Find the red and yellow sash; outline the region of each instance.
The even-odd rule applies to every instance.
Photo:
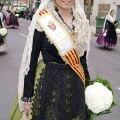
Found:
[[[85,86],[85,77],[83,68],[81,64],[80,63],[80,59],[76,50],[76,48],[70,36],[66,30],[61,26],[51,13],[47,10],[44,10],[40,12],[38,17],[37,21],[42,28],[45,32],[49,39],[50,39],[57,49],[62,57],[65,59],[66,63],[70,65],[70,66],[79,76],[83,82]]]

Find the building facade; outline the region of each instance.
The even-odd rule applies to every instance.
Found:
[[[36,8],[36,2],[37,4],[38,0],[14,0],[14,4],[13,2],[14,5],[26,6],[28,8]]]
[[[115,14],[116,18],[120,18],[120,0],[94,0],[93,4],[92,15],[93,17],[98,16],[106,16],[111,9],[114,9],[115,10]]]
[[[16,5],[20,5],[28,7],[29,7],[31,3],[32,7],[33,8],[37,8],[38,6],[38,2],[42,1],[40,0],[12,0],[14,1],[13,4]],[[84,8],[84,0],[79,0],[82,7]]]

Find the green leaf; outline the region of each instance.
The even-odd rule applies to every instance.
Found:
[[[92,85],[93,85],[96,80],[87,80],[86,82],[87,86]]]
[[[111,106],[110,106],[109,110],[111,110],[111,108],[117,105],[114,101],[113,101]]]
[[[91,114],[91,116],[89,120],[95,120],[97,116],[97,114]]]
[[[98,115],[97,113],[98,117],[99,115],[108,114],[112,112],[110,110],[106,110],[102,112],[101,111]]]

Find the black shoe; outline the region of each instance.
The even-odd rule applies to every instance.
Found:
[[[108,47],[104,46],[105,49],[108,49],[106,48]]]
[[[12,28],[15,28],[13,25]]]
[[[112,48],[108,47],[107,49],[110,50]]]

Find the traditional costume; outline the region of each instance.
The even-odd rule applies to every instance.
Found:
[[[4,14],[3,14],[1,6],[0,7],[0,14],[1,24],[4,25]]]
[[[9,120],[19,120],[21,116],[21,118],[27,120],[29,119],[34,120],[88,120],[88,118],[85,106],[85,99],[84,92],[87,80],[90,78],[87,66],[87,60],[86,56],[88,55],[90,43],[90,35],[89,24],[86,18],[83,10],[80,5],[79,0],[75,0],[75,6],[72,7],[72,22],[71,26],[68,26],[63,19],[58,8],[54,4],[54,0],[42,0],[39,8],[35,14],[33,18],[32,22],[29,28],[29,33],[21,65],[19,76],[19,81],[18,96],[13,104],[13,108],[9,116]],[[23,102],[30,102],[33,96],[32,103],[31,111],[27,119],[23,111]],[[42,53],[43,60],[38,59],[41,51],[41,55]],[[18,108],[18,102],[15,101],[18,99],[20,111]]]
[[[96,43],[97,41],[98,44],[110,49],[112,47],[116,46],[117,42],[116,28],[115,25],[115,17],[113,17],[110,15],[111,11],[110,9],[110,11],[106,17],[103,27],[104,28],[100,31],[100,35],[99,33]]]
[[[1,36],[0,34],[0,52],[3,52],[7,50],[8,48],[8,46],[6,42],[6,38]],[[0,30],[3,26],[2,19],[2,12],[0,15]]]
[[[2,9],[2,11],[4,15],[5,19],[6,18],[8,14],[7,10],[8,12],[8,6],[5,4]]]
[[[14,8],[10,8],[9,11],[10,12],[5,21],[5,26],[18,27],[19,27],[19,25],[17,17],[15,14],[15,9]]]

